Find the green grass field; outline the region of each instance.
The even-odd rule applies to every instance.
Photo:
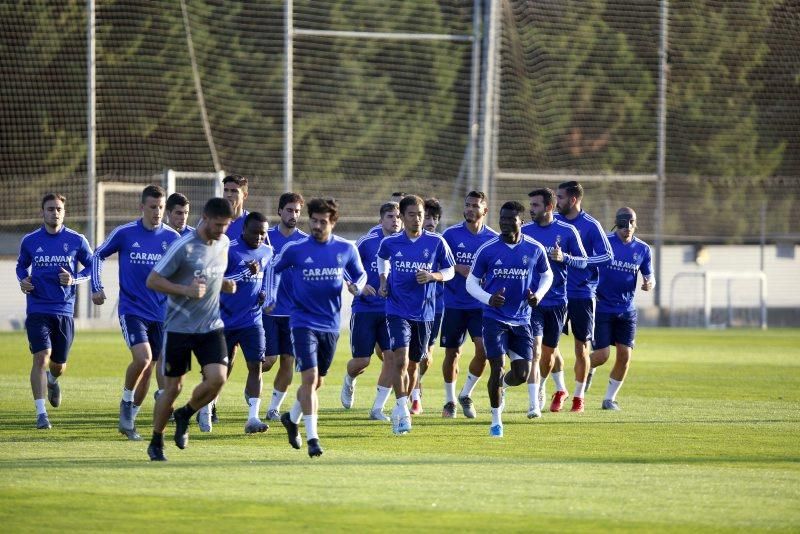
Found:
[[[424,414],[416,417],[411,435],[393,437],[390,425],[366,420],[374,393],[377,364],[358,381],[355,409],[345,412],[338,397],[349,345],[343,335],[327,387],[321,391],[320,434],[326,454],[315,460],[289,447],[281,424],[273,425],[266,434],[243,435],[247,412],[242,397],[245,370],[240,361],[224,391],[219,406],[222,421],[211,434],[202,434],[192,425],[190,446],[183,452],[167,441],[167,464],[150,464],[146,454],[147,442],[127,442],[116,431],[121,381],[129,356],[119,333],[79,332],[62,385],[63,406],[49,411],[54,428],[37,432],[28,379],[30,359],[24,334],[0,334],[0,522],[3,531],[140,531],[365,530],[563,531],[614,530],[681,531],[800,530],[800,330],[712,331],[645,329],[640,332],[631,373],[618,398],[624,411],[612,413],[599,410],[609,367],[599,369],[584,414],[548,413],[535,423],[526,419],[527,391],[522,387],[508,392],[504,439],[488,438],[488,401],[483,378],[475,392],[478,419],[441,420],[441,348],[435,351],[436,362],[425,380]],[[148,398],[138,422],[143,435],[148,436],[152,401]],[[266,376],[265,393],[271,392],[272,373]],[[197,382],[197,372],[192,372],[187,387]]]

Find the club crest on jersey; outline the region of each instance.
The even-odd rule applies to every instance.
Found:
[[[527,265],[529,261],[529,257],[526,255],[525,255],[522,257],[522,261],[523,265]]]
[[[561,240],[561,235],[557,233],[555,241],[555,245],[558,246],[560,244]]]
[[[640,254],[636,253],[634,253],[633,256],[633,260],[636,264],[637,263],[641,260],[641,258]]]
[[[63,249],[65,253],[68,252],[69,247],[70,246],[66,243],[63,244]]]
[[[424,249],[423,254],[426,259],[430,256],[430,252],[428,248]]]
[[[337,263],[340,265],[343,263],[343,256],[341,253],[337,253],[336,258]]]
[[[161,247],[162,245],[162,250],[165,251],[167,250],[168,245],[166,241],[162,241]]]

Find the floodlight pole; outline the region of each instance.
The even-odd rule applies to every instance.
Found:
[[[292,191],[293,185],[293,37],[294,33],[293,16],[293,0],[285,0],[285,17],[284,48],[285,52],[284,63],[284,181],[284,192]]]
[[[495,72],[497,64],[497,41],[499,10],[500,1],[493,1],[489,3],[488,20],[486,27],[486,47],[483,89],[483,118],[481,142],[481,162],[480,185],[481,190],[490,194],[492,175],[493,152],[492,146],[495,118],[495,83],[496,79]]]
[[[665,169],[666,147],[666,101],[668,74],[668,16],[669,0],[660,0],[660,30],[659,63],[658,121],[656,202],[655,225],[655,275],[658,282],[655,288],[654,303],[659,311],[659,323],[664,323],[664,310],[662,304],[663,243],[664,239],[665,189],[666,173]]]
[[[87,127],[87,219],[86,236],[92,248],[98,245],[95,238],[96,218],[96,68],[95,4],[94,0],[87,0]],[[81,315],[87,319],[91,317],[92,311],[91,291],[86,289],[85,310]],[[87,283],[84,288],[89,288]]]

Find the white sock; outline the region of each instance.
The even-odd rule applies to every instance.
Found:
[[[249,412],[249,416],[248,414],[249,419],[257,419],[259,415],[259,412],[261,401],[260,397],[252,397],[248,399]]]
[[[583,398],[585,390],[585,382],[576,382],[575,385],[573,396],[573,398]]]
[[[617,394],[622,385],[623,381],[619,381],[609,378],[609,381],[606,393],[604,399],[607,400],[615,400]]]
[[[468,372],[466,381],[458,397],[471,397],[474,389],[480,377]]]
[[[128,402],[133,402],[134,398],[134,391],[129,389],[123,388],[122,399],[123,401]]]
[[[347,373],[346,373],[344,377],[344,382],[349,386],[350,386],[354,387],[356,382],[356,378],[352,377]]]
[[[281,405],[285,398],[287,393],[279,391],[274,388],[271,398],[269,409],[269,411],[274,410],[280,411]]]
[[[501,414],[501,409],[499,408],[491,408],[492,425],[502,425]]]
[[[446,382],[444,383],[445,395],[445,403],[451,402],[455,403],[455,382],[451,383]]]
[[[303,419],[306,430],[306,437],[307,441],[314,439],[318,439],[317,426],[317,415],[304,415]]]
[[[567,391],[564,380],[564,371],[560,371],[558,372],[552,372],[551,374],[552,378],[555,383],[557,391]]]
[[[46,414],[47,412],[46,408],[45,407],[45,399],[37,399],[34,401],[37,415]]]
[[[135,422],[136,417],[137,417],[141,407],[134,404],[132,407],[132,420],[134,420]]]
[[[303,416],[302,408],[299,400],[295,400],[295,402],[289,412],[291,421],[296,424],[298,424],[300,420]]]
[[[47,382],[52,385],[56,383],[58,379],[56,378],[58,377],[53,376],[49,369],[46,372]]]
[[[418,388],[414,388],[412,391],[411,397],[412,401],[419,401],[421,397],[421,390]]]
[[[546,379],[542,379],[540,382],[539,386],[541,394],[542,399],[547,399],[546,388]]]
[[[377,390],[375,400],[373,404],[373,410],[377,410],[381,411],[383,410],[390,395],[392,390],[388,387],[377,386]]]
[[[528,383],[529,405],[531,410],[541,410],[541,406],[539,406],[539,394],[538,396],[539,388],[539,384],[534,384]]]
[[[408,407],[408,396],[404,396],[396,398],[396,403],[395,412],[402,416],[406,416],[410,415]]]

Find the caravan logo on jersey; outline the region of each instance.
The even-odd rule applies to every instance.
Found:
[[[322,281],[326,280],[328,281],[340,279],[343,275],[343,267],[323,267],[321,268],[306,268],[302,269],[302,273],[304,281]]]

